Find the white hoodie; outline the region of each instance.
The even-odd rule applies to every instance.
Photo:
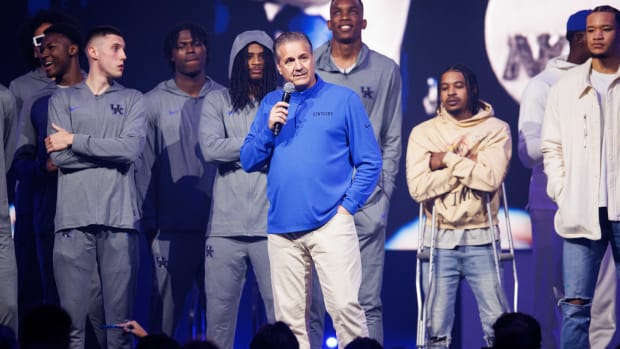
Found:
[[[518,156],[524,166],[533,170],[530,181],[528,207],[530,209],[542,209],[555,210],[558,206],[546,195],[547,178],[543,170],[543,156],[541,150],[541,135],[547,97],[550,87],[571,69],[578,65],[567,61],[567,56],[560,56],[548,61],[546,68],[542,72],[531,79],[523,93],[521,100],[518,125]]]

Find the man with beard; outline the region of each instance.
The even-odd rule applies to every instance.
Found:
[[[164,54],[174,72],[174,77],[159,84],[145,96],[146,115],[148,122],[147,139],[137,180],[143,203],[142,228],[151,246],[156,284],[151,299],[150,332],[162,332],[183,342],[187,340],[188,332],[180,334],[180,320],[189,318],[183,312],[188,296],[197,290],[200,299],[204,299],[204,257],[205,235],[211,202],[211,192],[215,167],[206,164],[199,151],[198,129],[203,102],[215,91],[222,90],[222,86],[206,75],[206,67],[208,56],[207,34],[203,28],[193,23],[183,23],[171,29],[164,42]]]
[[[507,172],[512,152],[512,146],[509,125],[495,116],[492,106],[479,98],[479,90],[476,77],[468,67],[456,64],[448,67],[440,76],[437,116],[413,127],[408,140],[406,163],[406,175],[409,192],[413,199],[424,206],[427,222],[424,228],[424,247],[429,248],[433,242],[435,249],[431,289],[428,285],[429,261],[423,263],[424,290],[425,304],[429,313],[427,346],[434,348],[449,348],[455,314],[454,307],[460,280],[465,278],[476,298],[485,342],[490,348],[494,341],[493,325],[498,317],[508,309],[503,289],[496,273],[493,247],[499,249],[498,211],[501,186]],[[431,226],[436,227],[435,240],[431,241]],[[492,209],[487,213],[487,204]],[[432,221],[436,214],[436,222]]]
[[[276,88],[277,78],[274,58],[271,49],[274,41],[263,31],[246,31],[236,37],[232,46],[229,65],[230,89],[215,92],[205,101],[201,117],[200,130],[201,148],[206,160],[216,164],[218,168],[213,189],[213,204],[207,233],[205,269],[206,273],[207,337],[214,341],[220,349],[232,349],[240,300],[249,263],[253,268],[265,307],[268,323],[275,323],[267,246],[267,217],[266,168],[252,173],[244,172],[240,164],[240,148],[264,96]]]

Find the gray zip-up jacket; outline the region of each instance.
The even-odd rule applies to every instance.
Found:
[[[215,170],[214,166],[206,164],[199,149],[198,131],[202,106],[206,96],[225,88],[208,77],[197,98],[192,97],[177,87],[173,78],[160,83],[145,96],[148,125],[147,140],[137,178],[137,183],[142,201],[143,219],[142,224],[144,231],[189,231],[206,233],[208,214],[211,203],[211,192]]]
[[[55,222],[55,231],[94,225],[123,229],[139,229],[139,213],[135,181],[135,164],[144,145],[146,125],[143,97],[139,91],[126,88],[115,82],[101,95],[94,95],[84,81],[76,85],[58,90],[52,95],[49,106],[48,134],[56,133],[51,126],[52,122],[75,135],[71,148],[49,154],[53,162],[59,167],[57,208]]]
[[[382,191],[389,199],[395,187],[395,178],[398,172],[402,148],[401,143],[402,131],[401,80],[399,67],[393,60],[368,48],[365,44],[363,44],[354,68],[349,73],[342,73],[334,63],[331,57],[331,41],[314,50],[317,72],[325,81],[351,88],[359,95],[370,119],[377,142],[381,150],[383,162],[383,166],[380,179],[373,193],[367,201],[366,205],[372,204],[378,200],[378,196]]]
[[[8,195],[7,191],[6,174],[11,164],[14,151],[13,147],[15,143],[13,139],[16,133],[15,128],[15,122],[17,118],[17,109],[15,97],[5,86],[0,85],[0,133],[3,137],[3,145],[0,149],[0,178],[0,234],[11,234],[11,226],[9,214]]]

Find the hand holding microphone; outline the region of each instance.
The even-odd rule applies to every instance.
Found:
[[[287,82],[283,88],[284,93],[283,94],[281,102],[277,103],[272,109],[270,117],[274,121],[273,128],[273,132],[275,136],[278,136],[281,130],[282,126],[286,121],[288,113],[288,104],[290,100],[291,93],[295,92],[295,87],[293,83]]]

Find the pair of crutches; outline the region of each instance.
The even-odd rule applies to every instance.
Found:
[[[430,247],[424,247],[424,234],[426,223],[426,216],[424,211],[425,205],[423,201],[420,205],[418,226],[419,230],[418,237],[418,246],[416,262],[416,289],[418,309],[417,330],[417,336],[416,343],[419,348],[423,348],[427,347],[427,333],[428,317],[426,301],[432,286],[435,263],[435,247],[437,231],[436,220],[436,209],[432,202],[431,217],[431,234]],[[518,280],[517,275],[513,241],[509,216],[509,207],[507,201],[505,187],[502,182],[500,196],[501,194],[500,203],[503,208],[509,248],[507,252],[498,252],[493,226],[493,219],[491,209],[491,193],[486,193],[486,206],[489,225],[489,233],[491,238],[494,257],[494,265],[499,287],[501,293],[503,288],[502,275],[500,271],[500,263],[506,261],[512,262],[512,267],[514,283],[513,304],[514,311],[517,311],[518,301]],[[427,289],[422,292],[422,274],[421,270],[423,262],[429,262]]]

